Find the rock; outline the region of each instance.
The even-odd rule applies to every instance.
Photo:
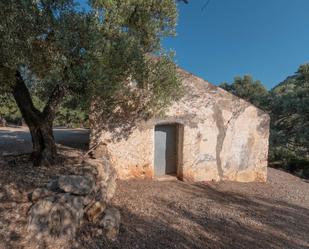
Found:
[[[18,188],[16,185],[17,184],[9,183],[11,184],[4,185],[3,189],[4,191],[3,197],[4,195],[8,200],[12,201],[19,202],[23,201],[24,197],[22,193]]]
[[[38,188],[34,190],[31,194],[31,201],[34,202],[40,199],[50,196],[54,194],[55,193],[51,191],[46,188]]]
[[[53,199],[51,198],[48,198],[40,200],[37,203],[32,206],[29,212],[28,226],[28,230],[30,231],[37,232],[39,237],[48,233],[48,219],[49,213],[53,205]]]
[[[79,195],[85,195],[89,194],[93,191],[94,187],[94,180],[87,176],[68,175],[64,175],[59,177],[58,182],[58,187],[65,192],[74,194]]]
[[[59,194],[41,199],[32,206],[29,212],[28,223],[28,231],[33,232],[36,236],[39,239],[43,237],[53,238],[64,237],[69,240],[74,237],[77,229],[80,225],[84,214],[83,210],[82,197],[78,196],[74,196],[70,194],[64,193],[66,194]]]
[[[102,159],[90,159],[90,158],[86,160],[85,159],[84,163],[92,167],[96,170],[96,174],[97,180],[101,181],[102,182],[106,182],[108,179],[111,172],[110,171],[110,165],[108,160]]]
[[[116,184],[117,177],[116,173],[115,173],[111,175],[106,183],[105,188],[105,202],[109,203],[113,197],[116,191],[117,183]]]
[[[115,241],[119,233],[120,221],[120,213],[118,209],[114,208],[109,208],[105,210],[105,214],[101,222],[101,227],[102,225],[105,230],[106,234],[106,237],[110,240]]]
[[[106,147],[106,144],[101,142],[95,146],[97,147],[92,150],[94,151],[91,151],[91,156],[94,158],[100,158],[108,153],[108,151]]]
[[[96,193],[97,191],[99,195],[101,195],[100,199],[106,203],[109,203],[113,197],[115,193],[116,189],[116,185],[117,175],[116,171],[106,156],[104,156],[100,158],[102,159],[89,159],[85,161],[86,164],[96,168],[97,172],[96,179],[97,177]]]
[[[56,178],[52,180],[48,183],[47,183],[46,187],[50,190],[53,191],[57,191],[59,190],[58,181],[59,177]]]
[[[92,222],[96,222],[99,216],[103,213],[106,208],[106,204],[103,202],[101,202],[97,201],[97,202],[90,204],[89,207],[87,207],[85,211],[87,219]]]
[[[31,201],[36,202],[30,209],[28,215],[28,226],[29,236],[34,236],[42,242],[53,245],[54,241],[63,241],[69,244],[75,236],[77,230],[86,217],[88,221],[99,224],[99,228],[104,230],[108,239],[115,240],[119,232],[120,214],[118,210],[113,208],[106,209],[107,201],[110,201],[114,195],[116,187],[116,180],[117,176],[116,172],[108,161],[100,160],[90,160],[87,166],[91,169],[89,175],[62,175],[50,181],[45,188],[37,188],[31,194]]]
[[[84,206],[88,206],[92,201],[93,203],[94,197],[95,196],[89,195],[85,196],[83,198],[83,204]]]

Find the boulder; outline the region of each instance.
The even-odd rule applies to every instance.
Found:
[[[109,203],[113,197],[115,193],[116,189],[116,185],[117,175],[116,171],[106,156],[104,156],[100,158],[102,159],[89,159],[84,162],[87,165],[89,165],[95,168],[97,172],[96,173],[96,182],[97,180],[96,188],[96,192],[100,195],[100,199],[106,203]]]
[[[59,177],[58,181],[58,185],[59,189],[65,192],[70,193],[77,195],[85,195],[89,194],[93,191],[94,187],[94,181],[91,177],[87,176],[69,175],[63,175]]]
[[[47,237],[51,237],[56,238],[64,236],[67,238],[73,238],[75,235],[77,229],[81,224],[84,213],[83,208],[82,197],[64,193],[61,194],[59,194],[41,199],[32,206],[29,212],[28,225],[28,231],[33,232],[37,238]]]

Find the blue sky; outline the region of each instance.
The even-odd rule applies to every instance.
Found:
[[[174,38],[168,38],[164,40],[164,48],[176,50],[176,62],[183,68],[215,84],[219,84],[224,81],[231,82],[235,76],[249,74],[260,81],[269,89],[277,84],[296,71],[299,65],[309,61],[309,0],[210,0],[206,8],[202,10],[207,0],[189,0],[189,4],[179,4],[180,11],[177,31],[178,35]]]
[[[166,49],[173,49],[176,53],[176,61],[179,66],[205,79],[214,84],[219,84],[223,82],[231,82],[235,76],[249,74],[262,82],[269,90],[295,72],[300,64],[309,63],[309,0],[188,0],[189,4],[179,3],[179,17],[177,31],[178,35],[173,38],[165,38],[163,44]],[[85,8],[87,0],[78,0]],[[202,9],[208,1],[207,7]]]

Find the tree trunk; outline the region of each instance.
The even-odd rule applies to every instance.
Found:
[[[57,150],[54,139],[52,125],[46,124],[42,122],[41,124],[35,127],[29,127],[32,139],[33,147],[32,155],[31,156],[33,160],[33,163],[35,166],[43,164],[44,165],[51,165],[55,164],[57,156]]]
[[[23,78],[17,70],[16,75],[16,81],[12,91],[15,100],[27,125],[28,125],[31,135],[32,139],[33,147],[32,157],[34,165],[51,165],[55,164],[57,156],[57,150],[54,139],[53,132],[53,121],[55,117],[56,111],[64,95],[63,89],[57,86],[50,97],[48,102],[42,112],[35,108],[32,101],[30,94],[26,85],[25,84]]]

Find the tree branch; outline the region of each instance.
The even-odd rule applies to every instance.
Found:
[[[35,125],[40,122],[40,120],[42,116],[42,114],[34,105],[29,91],[19,71],[16,71],[15,75],[16,81],[15,79],[15,83],[12,88],[12,93],[17,104],[27,125]]]
[[[54,89],[51,95],[50,96],[48,101],[43,111],[43,116],[46,121],[52,122],[54,119],[59,106],[65,94],[65,88],[62,86],[58,84]]]

